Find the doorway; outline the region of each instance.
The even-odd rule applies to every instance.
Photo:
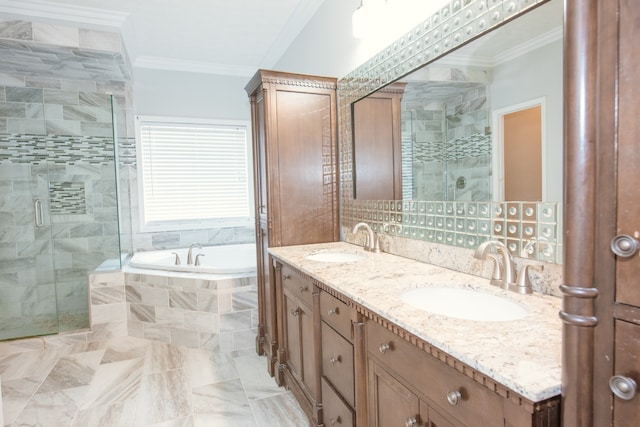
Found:
[[[494,200],[507,201],[546,201],[545,166],[545,144],[544,99],[537,99],[497,110],[493,112],[494,131],[493,182],[493,188]]]

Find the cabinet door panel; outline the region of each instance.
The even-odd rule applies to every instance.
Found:
[[[334,202],[332,169],[324,167],[331,164],[333,138],[332,107],[333,97],[328,94],[316,93],[302,93],[279,90],[277,94],[278,122],[277,148],[278,158],[277,184],[279,188],[277,212],[280,224],[278,245],[329,242],[334,240]]]
[[[408,419],[414,418],[420,423],[419,404],[419,400],[415,394],[405,387],[396,379],[381,367],[375,363],[374,359],[369,359],[369,403],[370,413],[369,420],[371,427],[394,427],[406,425]]]
[[[302,378],[302,353],[299,318],[301,310],[297,301],[291,298],[285,293],[283,298],[284,302],[283,307],[285,316],[284,317],[285,321],[284,330],[286,337],[287,364],[295,377]]]
[[[316,372],[316,358],[318,357],[315,352],[314,324],[312,311],[304,305],[299,305],[300,313],[298,316],[300,323],[300,329],[302,348],[301,349],[302,379],[312,397],[316,398],[319,396],[315,396],[318,383]]]
[[[614,372],[618,375],[624,376],[633,380],[640,387],[640,325],[636,325],[628,322],[617,320],[615,323],[615,335],[616,343],[615,368]],[[640,425],[640,390],[637,390],[634,399],[629,400],[625,400],[618,398],[614,398],[613,402],[614,408],[614,427],[636,427]]]

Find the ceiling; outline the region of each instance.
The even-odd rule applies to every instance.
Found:
[[[49,22],[73,24],[91,28],[112,29],[119,28],[122,32],[127,52],[134,67],[177,69],[196,69],[214,73],[243,75],[252,74],[256,68],[269,68],[273,66],[324,1],[319,0],[89,0],[0,0],[0,18],[26,18]]]

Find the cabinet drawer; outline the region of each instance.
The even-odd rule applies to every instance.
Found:
[[[286,265],[282,265],[281,276],[282,274],[282,285],[284,289],[310,307],[313,306],[312,302],[313,284],[307,279],[301,276],[295,271]]]
[[[323,425],[333,427],[352,427],[355,425],[353,412],[349,406],[342,400],[338,394],[328,382],[325,378],[322,378],[323,414]]]
[[[352,321],[355,315],[353,307],[351,307],[326,292],[322,292],[320,296],[320,310],[321,318],[329,324],[346,339],[350,341],[352,340]]]
[[[496,420],[503,420],[503,411],[502,398],[464,375],[374,322],[368,322],[366,328],[367,348],[370,356],[378,360],[391,371],[395,373],[420,394],[435,403],[446,415],[463,422],[466,425],[495,425]],[[460,392],[460,401],[455,405],[450,404],[447,398],[448,392]]]
[[[353,346],[323,321],[321,326],[322,342],[322,364],[323,374],[332,384],[348,403],[353,407],[354,405],[354,373]]]

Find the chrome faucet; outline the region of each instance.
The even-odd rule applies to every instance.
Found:
[[[474,258],[485,260],[489,257],[490,259],[494,260],[494,271],[492,275],[491,283],[500,286],[504,289],[512,289],[515,285],[515,265],[507,247],[501,242],[495,240],[491,240],[481,244],[474,252]],[[494,255],[490,253],[491,248],[495,248],[500,257],[497,260]],[[499,271],[495,271],[496,267]]]
[[[379,253],[380,251],[379,242],[377,237],[369,225],[363,222],[360,222],[355,225],[352,231],[354,235],[360,228],[364,228],[368,233],[367,238],[364,249],[371,252]]]
[[[194,247],[199,249],[203,249],[202,248],[201,244],[197,243],[192,243],[189,247],[188,251],[187,260],[187,265],[193,265],[193,257],[192,252]]]

